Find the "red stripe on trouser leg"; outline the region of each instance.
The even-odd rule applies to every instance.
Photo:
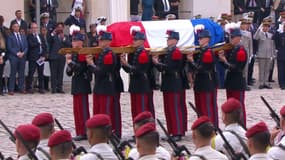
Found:
[[[215,90],[211,92],[194,92],[195,101],[195,105],[197,110],[200,115],[208,116],[212,123],[216,126],[218,126],[218,111],[216,99],[216,90]]]
[[[240,122],[243,123],[244,127],[246,127],[246,115],[245,104],[244,99],[245,101],[245,93],[246,92],[242,91],[226,90],[227,98],[227,99],[232,98],[234,98],[240,101],[242,105],[242,111],[241,118]]]
[[[85,123],[90,117],[89,108],[88,94],[76,94],[78,95],[73,95],[73,107],[74,119],[75,125],[76,135],[82,135],[86,134],[86,130]]]
[[[181,98],[181,93],[179,92],[163,92],[164,104],[164,109],[167,125],[168,132],[172,135],[184,135],[183,123],[182,116],[180,98]]]
[[[95,94],[93,94],[93,115],[101,113],[100,112],[100,106],[99,95]]]
[[[188,113],[187,112],[186,97],[186,92],[184,89],[181,93],[181,108],[182,116],[183,124],[184,132],[186,132],[188,128],[187,127],[188,118],[187,117]]]
[[[133,93],[129,94],[131,95],[131,105],[132,115],[133,121],[135,117],[140,113],[144,111],[148,111],[152,112],[152,108],[150,100],[151,100],[149,96],[151,95],[148,93],[143,94],[139,93]]]

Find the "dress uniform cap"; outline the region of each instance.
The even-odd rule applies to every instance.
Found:
[[[85,35],[80,33],[80,27],[75,25],[71,25],[70,29],[69,29],[71,37],[72,35],[72,40],[75,41],[75,40],[84,41],[85,39]]]
[[[41,14],[40,17],[41,18],[49,18],[50,17],[49,13],[45,12]]]
[[[28,142],[39,142],[40,138],[40,132],[39,128],[34,125],[30,124],[26,124],[24,125],[19,125],[16,129],[14,133],[14,135],[17,139],[18,138],[20,134],[20,137],[24,140]]]
[[[167,14],[165,18],[167,19],[165,20],[172,20],[176,19],[176,18],[175,14]]]
[[[285,106],[283,106],[280,111],[280,115],[284,117],[285,115]]]
[[[180,39],[179,34],[179,32],[175,32],[174,30],[167,30],[166,33],[168,36],[167,38],[170,39],[174,39],[179,40]]]
[[[138,26],[133,26],[130,28],[130,32],[133,37],[134,40],[145,40],[145,35],[142,31],[141,33],[141,28]]]
[[[157,131],[156,130],[155,123],[147,123],[145,124],[136,130],[135,135],[136,137],[140,137],[151,132]]]
[[[111,126],[111,121],[109,115],[103,114],[97,114],[95,115],[91,118],[88,120],[87,119],[86,126],[88,128],[94,128],[107,126]]]
[[[195,26],[194,29],[195,32],[199,39],[200,38],[211,38],[210,32],[207,30],[206,30],[204,25],[203,24],[199,24]]]
[[[48,113],[41,113],[34,117],[33,121],[32,119],[32,124],[39,127],[42,126],[43,126],[53,123],[54,121],[52,114]]]
[[[260,122],[258,123],[247,130],[246,135],[247,138],[250,138],[259,133],[266,132],[268,132],[268,129],[265,123],[264,122]]]
[[[112,38],[112,33],[108,32],[107,31],[107,27],[103,25],[100,25],[96,27],[97,31],[97,32],[99,36],[100,41],[101,40],[110,40],[111,42]]]
[[[48,146],[51,147],[58,145],[65,142],[69,142],[73,140],[72,139],[70,132],[66,130],[60,130],[62,131],[58,131],[52,134],[48,141]]]
[[[148,111],[146,111],[139,113],[134,119],[134,123],[137,123],[144,120],[151,118],[153,118],[153,117],[152,113]]]
[[[241,108],[241,104],[240,101],[236,100],[238,99],[233,98],[229,98],[223,105],[222,103],[222,111],[225,113],[230,113],[236,110]]]
[[[206,116],[202,116],[196,120],[193,124],[191,128],[193,130],[194,130],[201,125],[205,123],[210,122],[210,119]]]

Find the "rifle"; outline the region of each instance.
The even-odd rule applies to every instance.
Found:
[[[276,122],[277,128],[280,128],[280,118],[277,113],[276,113],[265,99],[263,96],[260,96],[261,99],[269,110],[270,111],[270,115],[275,122]]]
[[[32,151],[32,150],[26,142],[22,136],[18,131],[15,131],[16,137],[17,135],[18,141],[19,139],[24,146],[28,152],[28,157],[32,160],[38,160],[38,159],[34,152],[36,151]]]
[[[10,129],[6,126],[2,120],[0,120],[0,123],[1,125],[6,131],[10,136],[9,139],[15,144],[16,139],[14,135]]]
[[[199,112],[197,110],[195,106],[192,102],[188,101],[188,103],[193,110],[196,114],[198,118],[201,116]]]
[[[188,156],[191,156],[191,152],[183,145],[182,146],[178,146],[178,145],[168,133],[166,129],[163,125],[161,121],[158,118],[157,121],[159,125],[167,137],[167,141],[173,150],[174,152],[174,157],[181,157],[186,156],[181,152],[185,151]]]
[[[74,156],[81,154],[83,151],[83,153],[87,153],[86,149],[85,148],[81,146],[77,148],[77,147],[73,141],[72,142],[73,152],[72,152]],[[64,130],[64,129],[60,122],[55,118],[54,120],[57,125],[58,126],[60,130]]]
[[[223,133],[219,127],[216,127],[216,129],[219,134],[223,140],[224,142],[224,147],[231,158],[233,160],[247,160],[247,157],[242,153],[235,153],[234,149],[232,147],[225,137]]]
[[[118,158],[120,160],[126,160],[126,159],[122,152],[119,148],[119,142],[115,137],[114,139],[114,134],[113,131],[109,138],[111,144],[112,144],[114,151],[114,152]]]

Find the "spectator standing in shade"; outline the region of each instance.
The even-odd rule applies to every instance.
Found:
[[[44,14],[43,12],[40,16],[41,20],[41,26],[45,27],[47,30],[49,35],[55,28],[56,24],[52,19],[51,21],[49,13],[45,12]]]
[[[234,20],[237,21],[241,19],[242,18],[242,14],[245,13],[246,9],[245,11],[245,0],[233,0],[234,12]]]
[[[261,18],[264,19],[264,18],[269,16],[272,8],[273,6],[273,0],[261,0],[261,8],[262,6],[261,11]]]
[[[175,15],[177,20],[178,18],[179,20],[179,15],[178,14],[179,10],[179,6],[180,0],[170,0],[170,13]]]
[[[12,24],[16,23],[14,22],[18,23],[20,31],[22,30],[26,31],[24,32],[27,33],[28,25],[26,21],[22,19],[22,12],[21,10],[17,10],[15,13],[16,18],[15,19],[11,21],[10,26],[10,30],[12,26]]]
[[[48,42],[48,32],[47,28],[46,28],[42,26],[40,30],[40,32],[41,36],[45,39],[44,40],[46,47],[46,52],[47,54],[45,56],[45,61],[47,61],[48,63],[45,64],[48,64],[47,66],[44,67],[44,71],[45,69],[45,67],[49,68],[49,59],[48,58],[50,57],[48,57],[50,49],[49,46],[50,48],[50,44]],[[50,77],[49,75],[45,75],[45,72],[44,73],[44,90],[49,91],[49,81]]]
[[[86,31],[86,23],[85,19],[81,17],[81,10],[80,8],[76,8],[75,10],[75,14],[74,16],[70,15],[65,21],[64,24],[69,26],[74,25],[81,27],[79,28],[84,28]]]
[[[2,79],[3,77],[3,73],[5,64],[6,56],[7,58],[5,51],[6,49],[5,38],[2,32],[0,32],[0,95],[2,96],[4,95],[3,90],[3,84],[4,80]]]
[[[152,20],[153,12],[153,8],[154,0],[142,0],[142,7],[143,11],[142,16],[142,21],[145,21]]]
[[[58,6],[58,0],[40,0],[40,13],[48,12],[49,13],[52,20],[57,21],[56,8],[58,8],[59,4]]]
[[[155,16],[157,16],[161,19],[165,19],[166,15],[169,14],[171,8],[169,0],[155,0],[154,4]]]
[[[140,20],[138,8],[139,2],[139,0],[131,0],[130,3],[130,9],[131,21],[139,21]]]
[[[96,29],[97,25],[95,24],[91,24],[90,27],[90,32],[87,33],[88,39],[89,39],[88,46],[91,47],[97,47],[98,45],[98,35],[96,31]]]
[[[35,22],[36,20],[36,4],[35,0],[29,0],[29,9],[31,21]]]
[[[86,7],[85,8],[86,4],[86,0],[73,0],[72,4],[72,8],[71,6],[72,10],[71,15],[74,16],[75,14],[76,9],[79,8],[80,8],[81,12],[81,16],[83,19],[85,11]]]
[[[24,89],[24,73],[25,69],[26,55],[28,51],[28,46],[26,36],[20,33],[20,28],[19,24],[15,21],[11,24],[11,28],[12,32],[7,39],[7,45],[8,57],[10,62],[11,68],[9,83],[9,90],[8,94],[10,95],[14,95],[15,84],[16,80],[16,75],[18,72],[18,83],[19,91],[24,94],[26,93]]]
[[[260,19],[261,15],[260,16],[261,12],[261,5],[260,0],[248,0],[246,3],[246,8],[249,12],[250,11],[254,12],[253,24],[254,23],[260,24],[261,23]]]

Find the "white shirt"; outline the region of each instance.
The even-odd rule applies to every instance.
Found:
[[[18,160],[30,160],[30,159],[27,154],[24,155],[19,157]]]
[[[269,159],[270,158],[276,160],[281,160],[285,158],[285,150],[284,150],[277,146],[280,144],[283,144],[281,145],[285,146],[285,137],[283,137],[280,142],[280,143],[275,146],[271,147],[268,151],[267,154]]]
[[[196,151],[192,154],[204,156],[206,159],[211,160],[228,160],[228,158],[223,154],[215,150],[210,146],[207,146],[203,147],[196,149]],[[193,156],[188,160],[202,160],[197,156]]]
[[[233,133],[232,133],[228,131],[232,131],[238,134],[241,138],[246,145],[246,143],[247,139],[245,135],[246,132],[239,124],[235,123],[233,124],[228,125],[225,127],[225,131],[223,131],[223,134],[229,143],[233,148],[236,152],[237,153],[244,153],[245,156],[247,156],[247,155],[244,150],[244,149],[239,140]],[[217,135],[214,140],[214,144],[212,147],[217,150],[220,151],[224,152],[222,153],[227,153],[226,149],[224,147],[224,141],[221,137],[220,135]],[[228,154],[227,156],[229,157]]]
[[[160,146],[156,148],[156,157],[160,159],[169,160],[171,160],[171,156],[169,152],[164,148],[161,146]],[[134,160],[138,160],[139,158],[139,151],[138,153],[137,148],[133,148],[133,150],[132,148],[128,156],[128,157],[132,158]]]
[[[260,154],[255,154],[250,157],[249,160],[269,160],[271,159],[267,158],[267,154],[263,153],[258,153]]]
[[[47,144],[48,144],[48,139],[45,139],[40,141],[38,146],[36,147],[38,148],[42,148],[40,149],[45,150],[43,151],[42,151],[38,149],[36,151],[36,153],[35,153],[39,160],[46,160],[49,158],[44,154],[47,153],[48,154],[50,154],[49,151],[50,148],[49,148]],[[44,152],[46,152],[44,153],[43,152]]]
[[[159,160],[156,155],[145,155],[147,156],[140,157],[139,160]]]
[[[117,156],[114,153],[111,147],[106,143],[99,143],[101,144],[97,144],[93,146],[92,147],[88,152],[90,152],[86,154],[81,157],[80,156],[80,160],[96,160],[100,159],[95,155],[97,154],[92,154],[92,152],[96,152],[96,153],[101,155],[101,157],[105,160],[118,160]]]

